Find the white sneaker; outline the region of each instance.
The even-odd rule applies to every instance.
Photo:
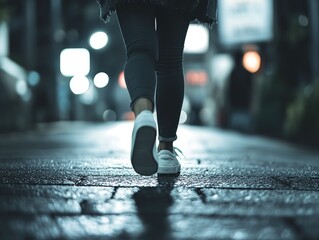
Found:
[[[151,111],[143,111],[136,117],[132,134],[131,162],[133,167],[136,172],[142,175],[149,176],[156,173],[158,169],[156,145],[156,124],[153,115]]]
[[[158,169],[157,173],[160,174],[175,174],[179,173],[181,169],[181,165],[178,160],[179,157],[174,148],[174,152],[172,153],[171,151],[167,150],[163,150],[159,151],[158,156]]]

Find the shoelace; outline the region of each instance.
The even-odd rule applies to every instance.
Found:
[[[173,151],[175,155],[181,159],[185,159],[186,158],[182,151],[178,148],[177,147],[173,147]]]

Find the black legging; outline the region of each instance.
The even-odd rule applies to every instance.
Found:
[[[138,98],[148,98],[154,105],[154,94],[156,88],[156,108],[159,131],[159,140],[163,142],[167,142],[176,140],[176,133],[177,129],[184,96],[183,56],[183,52],[185,39],[190,20],[188,17],[175,11],[149,4],[127,4],[116,9],[120,27],[127,51],[127,59],[124,72],[127,86],[131,99],[131,109]]]

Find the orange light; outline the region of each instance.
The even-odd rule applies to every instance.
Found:
[[[130,121],[131,121],[135,120],[135,116],[133,112],[126,112],[125,114],[124,112],[123,119],[123,120]]]
[[[261,58],[260,54],[256,51],[248,51],[244,54],[242,62],[245,69],[250,72],[253,73],[255,73],[260,69],[261,65]]]
[[[189,70],[186,74],[186,81],[189,85],[198,86],[205,86],[207,84],[208,80],[208,73],[203,70]]]
[[[119,75],[118,79],[118,83],[120,87],[126,89],[127,88],[124,75],[124,71],[122,71]]]

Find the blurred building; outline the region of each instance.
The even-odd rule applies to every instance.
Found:
[[[223,127],[250,133],[257,133],[290,139],[304,139],[311,135],[312,140],[317,137],[319,116],[316,107],[318,103],[319,35],[318,2],[314,0],[251,1],[219,0],[218,5],[218,24],[211,30],[194,22],[190,26],[185,45],[184,64],[186,87],[181,123]],[[125,58],[125,51],[115,13],[110,23],[106,24],[99,18],[99,9],[96,1],[78,0],[1,0],[0,21],[0,103],[2,114],[0,118],[0,131],[28,128],[36,123],[65,120],[107,121],[132,119],[123,73]]]
[[[8,16],[8,11],[5,2],[0,2],[0,108],[1,112],[0,116],[0,131],[7,131],[21,129],[26,129],[30,126],[31,122],[30,116],[31,104],[30,105],[31,92],[27,84],[28,72],[18,63],[9,58],[9,26],[7,22]]]

